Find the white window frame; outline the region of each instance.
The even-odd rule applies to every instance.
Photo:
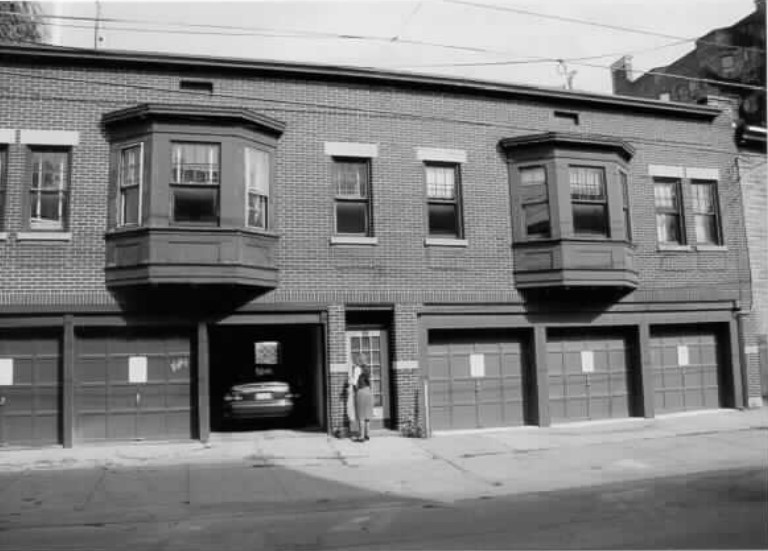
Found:
[[[57,232],[65,232],[67,223],[66,217],[67,213],[66,203],[68,198],[71,168],[71,148],[36,146],[29,149],[30,158],[30,168],[28,186],[27,190],[29,203],[29,208],[27,220],[28,227],[32,231]],[[57,209],[58,220],[54,222],[47,222],[40,218],[34,218],[35,207],[39,215],[42,203],[43,190],[40,179],[38,183],[38,188],[33,187],[36,166],[34,162],[35,155],[40,153],[45,154],[60,153],[66,155],[66,167],[60,167]]]
[[[269,230],[271,223],[271,207],[270,203],[272,171],[272,159],[271,154],[263,149],[250,146],[246,146],[243,150],[244,160],[244,170],[245,204],[244,206],[245,226],[249,228],[264,230]],[[252,182],[249,180],[251,172],[249,151],[253,151],[261,153],[265,156],[267,169],[266,178],[266,193],[260,193],[260,191],[256,186],[252,186]],[[264,222],[262,226],[250,224],[250,198],[252,194],[263,199],[264,211]]]
[[[144,178],[144,146],[143,141],[129,144],[120,147],[119,151],[118,170],[118,226],[122,227],[127,226],[142,226],[143,200]],[[124,151],[137,147],[139,147],[139,161],[138,184],[138,206],[137,219],[136,223],[127,223],[125,220],[125,196],[123,192],[126,187],[123,182],[123,177],[124,173],[123,168],[124,156],[123,158]],[[126,186],[129,188],[137,186]]]

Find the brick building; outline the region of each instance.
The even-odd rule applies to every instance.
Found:
[[[40,47],[0,46],[0,159],[2,163],[0,252],[0,442],[40,445],[133,439],[208,438],[220,425],[222,395],[238,371],[252,369],[260,347],[278,346],[281,369],[303,393],[306,425],[335,434],[344,433],[346,384],[352,354],[364,351],[373,369],[377,425],[398,429],[444,430],[657,415],[687,410],[758,405],[760,377],[743,344],[755,339],[741,315],[752,307],[745,227],[730,118],[717,108],[494,83],[337,67]]]

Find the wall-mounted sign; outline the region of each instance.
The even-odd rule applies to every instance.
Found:
[[[581,367],[583,373],[594,373],[594,352],[590,350],[582,350],[581,353]]]
[[[677,348],[678,362],[679,366],[685,366],[689,365],[689,349],[687,345],[678,345]]]
[[[480,378],[485,376],[485,369],[484,354],[470,354],[469,358],[470,362],[470,372],[471,376],[476,378]]]
[[[13,376],[13,366],[14,366],[12,358],[0,358],[0,386],[12,386],[14,377]]]
[[[130,383],[135,383],[139,384],[147,382],[147,356],[130,356],[128,363],[128,379]]]
[[[254,342],[254,363],[258,365],[276,365],[280,363],[280,343],[275,341],[261,341],[257,342]]]

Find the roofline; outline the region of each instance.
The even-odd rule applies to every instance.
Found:
[[[254,60],[159,53],[60,47],[47,45],[29,46],[2,44],[0,48],[0,59],[10,58],[14,62],[24,61],[45,62],[65,61],[74,64],[96,65],[107,64],[113,69],[116,63],[151,65],[180,68],[207,69],[255,72],[330,79],[346,79],[365,82],[395,84],[407,87],[446,88],[459,92],[495,94],[558,102],[576,103],[613,108],[622,108],[692,118],[713,119],[720,114],[720,110],[714,107],[665,102],[651,99],[603,94],[462,78],[336,65],[327,65],[269,60]]]
[[[618,152],[628,159],[634,156],[635,148],[625,141],[614,137],[596,134],[580,134],[569,132],[546,132],[536,134],[506,138],[500,140],[500,146],[506,150],[520,148],[527,148],[542,145],[566,145],[614,150]]]

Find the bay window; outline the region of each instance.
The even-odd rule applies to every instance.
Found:
[[[185,223],[217,225],[219,220],[219,185],[220,181],[219,144],[172,142],[171,199],[172,222]]]
[[[143,144],[137,144],[120,149],[120,154],[118,174],[119,199],[118,222],[119,226],[137,225],[141,223],[141,214],[143,170]]]
[[[603,168],[582,166],[569,166],[569,178],[574,234],[578,236],[608,236],[608,216],[605,172]]]
[[[66,230],[67,202],[69,183],[69,150],[36,148],[31,151],[31,180],[29,186],[29,229],[34,230],[61,231]]]
[[[549,196],[547,186],[546,169],[542,166],[520,168],[521,199],[526,235],[528,237],[536,237],[547,238],[551,236]]]

